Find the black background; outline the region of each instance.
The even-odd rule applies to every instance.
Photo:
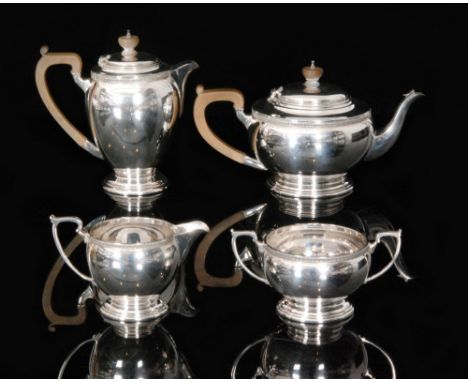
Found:
[[[85,326],[59,329],[49,334],[41,306],[41,292],[48,272],[58,256],[51,237],[48,215],[78,215],[86,222],[114,207],[99,185],[111,169],[79,148],[59,127],[41,102],[34,84],[34,71],[41,45],[48,44],[51,51],[75,51],[82,56],[86,77],[100,54],[118,51],[117,38],[128,28],[140,37],[140,50],[152,52],[169,64],[190,58],[201,64],[188,80],[185,112],[174,130],[170,148],[160,168],[172,183],[163,209],[166,219],[176,222],[199,217],[211,226],[238,210],[258,204],[266,198],[265,173],[236,164],[218,154],[202,140],[194,126],[192,112],[196,84],[202,83],[207,87],[233,87],[243,90],[247,106],[279,85],[301,80],[300,68],[313,60],[325,69],[324,80],[336,84],[371,105],[376,127],[384,126],[403,94],[413,88],[427,95],[411,108],[399,141],[387,155],[372,163],[362,163],[350,172],[356,190],[347,203],[378,207],[404,234],[404,257],[417,279],[407,284],[390,274],[351,297],[357,312],[352,324],[355,331],[384,346],[394,358],[399,377],[468,377],[466,319],[466,261],[465,182],[468,24],[465,7],[312,5],[296,6],[265,5],[257,6],[154,6],[108,4],[99,6],[1,6],[0,103],[2,109],[0,162],[2,207],[2,340],[1,377],[55,377],[66,354],[81,341],[106,327],[93,311]],[[233,360],[242,347],[273,330],[278,321],[273,310],[278,297],[272,290],[247,279],[238,288],[196,291],[191,256],[189,260],[189,292],[200,313],[196,318],[169,317],[164,323],[198,377],[228,377]],[[73,83],[65,66],[49,70],[49,81],[53,94],[67,116],[89,136],[82,93]],[[218,104],[209,110],[210,121],[219,135],[238,148],[248,149],[247,136],[228,105]],[[76,297],[85,285],[70,272],[63,271],[55,296],[58,311],[73,314]],[[212,273],[229,274],[231,257],[226,237],[217,247],[218,260],[212,260]]]

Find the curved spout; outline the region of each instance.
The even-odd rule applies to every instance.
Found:
[[[209,231],[209,227],[205,223],[201,221],[193,221],[186,223],[178,224],[176,227],[176,239],[181,258],[181,262],[184,261],[193,243],[201,234]]]
[[[422,93],[414,91],[416,90],[411,90],[410,92],[404,95],[404,98],[399,105],[396,112],[393,117],[383,130],[378,135],[374,135],[372,143],[364,159],[364,160],[369,161],[378,158],[384,154],[394,145],[398,138],[404,121],[410,105],[418,98],[425,95]]]
[[[183,110],[185,87],[186,81],[188,76],[191,72],[200,66],[194,61],[188,60],[180,63],[176,65],[172,68],[173,72],[173,78],[175,79],[176,87],[177,92],[179,97],[179,116],[181,116]]]

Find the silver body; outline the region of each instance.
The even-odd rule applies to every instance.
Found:
[[[125,337],[139,337],[149,334],[158,322],[168,311],[168,304],[161,299],[161,295],[173,280],[194,240],[202,233],[209,230],[204,222],[197,221],[175,225],[159,219],[138,216],[96,220],[83,229],[81,219],[74,217],[56,218],[51,216],[54,240],[63,259],[80,277],[92,283],[98,309],[105,321],[113,325],[118,334]],[[65,254],[58,238],[57,225],[63,222],[72,222],[78,225],[77,232],[82,235],[87,245],[86,254],[91,276],[87,276],[74,267]]]
[[[275,120],[274,118],[254,119],[248,128],[252,139],[251,143],[255,150],[259,160],[270,171],[276,173],[310,175],[322,175],[343,174],[363,159],[371,146],[374,132],[370,112],[364,114],[361,118],[354,121],[330,123],[325,120],[319,121],[315,120],[308,123],[296,124],[281,119]]]
[[[169,67],[164,71],[153,74],[127,75],[113,76],[92,73],[91,80],[85,88],[86,100],[89,120],[96,144],[113,168],[119,169],[136,168],[155,168],[166,146],[166,142],[182,107],[183,91],[186,75],[195,67],[194,63],[185,62],[172,68]]]
[[[353,314],[353,308],[346,300],[347,296],[355,291],[362,285],[379,277],[392,267],[399,255],[401,246],[401,231],[390,231],[377,233],[375,242],[369,242],[364,234],[346,227],[322,223],[304,223],[290,225],[275,229],[266,235],[265,240],[260,242],[255,231],[232,231],[232,247],[238,263],[246,272],[256,279],[269,285],[284,297],[277,305],[277,312],[282,320],[292,327],[302,328],[304,324],[322,323],[346,319]],[[376,274],[369,276],[372,254],[377,244],[386,236],[394,237],[398,241],[390,262]],[[246,236],[251,237],[260,254],[262,275],[251,270],[249,262],[253,260],[247,256],[242,257],[237,248],[237,237]]]

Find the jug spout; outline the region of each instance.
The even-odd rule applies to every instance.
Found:
[[[193,222],[183,223],[176,226],[176,240],[177,244],[180,254],[182,263],[184,261],[193,243],[202,233],[206,233],[209,231],[209,227],[205,223],[201,221],[191,221]]]
[[[182,114],[183,108],[185,88],[186,81],[188,76],[191,72],[200,66],[194,61],[188,60],[180,63],[176,65],[172,68],[173,72],[173,77],[175,81],[176,85],[176,89],[179,97],[179,105],[180,103],[179,112],[179,116]]]
[[[369,161],[378,158],[384,154],[394,145],[398,138],[407,113],[412,103],[418,98],[425,95],[412,89],[410,92],[404,95],[404,98],[399,105],[393,117],[383,130],[376,135],[374,134],[371,146],[368,151],[364,159],[364,160]]]

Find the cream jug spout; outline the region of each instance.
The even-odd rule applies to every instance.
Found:
[[[209,231],[209,227],[205,223],[201,221],[191,221],[193,222],[183,223],[176,226],[176,238],[177,246],[180,252],[181,261],[184,261],[193,243],[201,234]]]
[[[393,117],[383,130],[376,135],[374,135],[371,146],[364,159],[367,161],[373,160],[383,155],[394,145],[398,138],[404,121],[410,106],[416,99],[425,95],[412,89],[410,92],[404,95],[404,98],[399,105]]]
[[[172,69],[173,77],[175,81],[176,85],[176,90],[177,90],[180,102],[179,115],[180,117],[181,113],[182,115],[186,80],[188,76],[191,72],[200,66],[194,61],[188,60],[175,65]]]

